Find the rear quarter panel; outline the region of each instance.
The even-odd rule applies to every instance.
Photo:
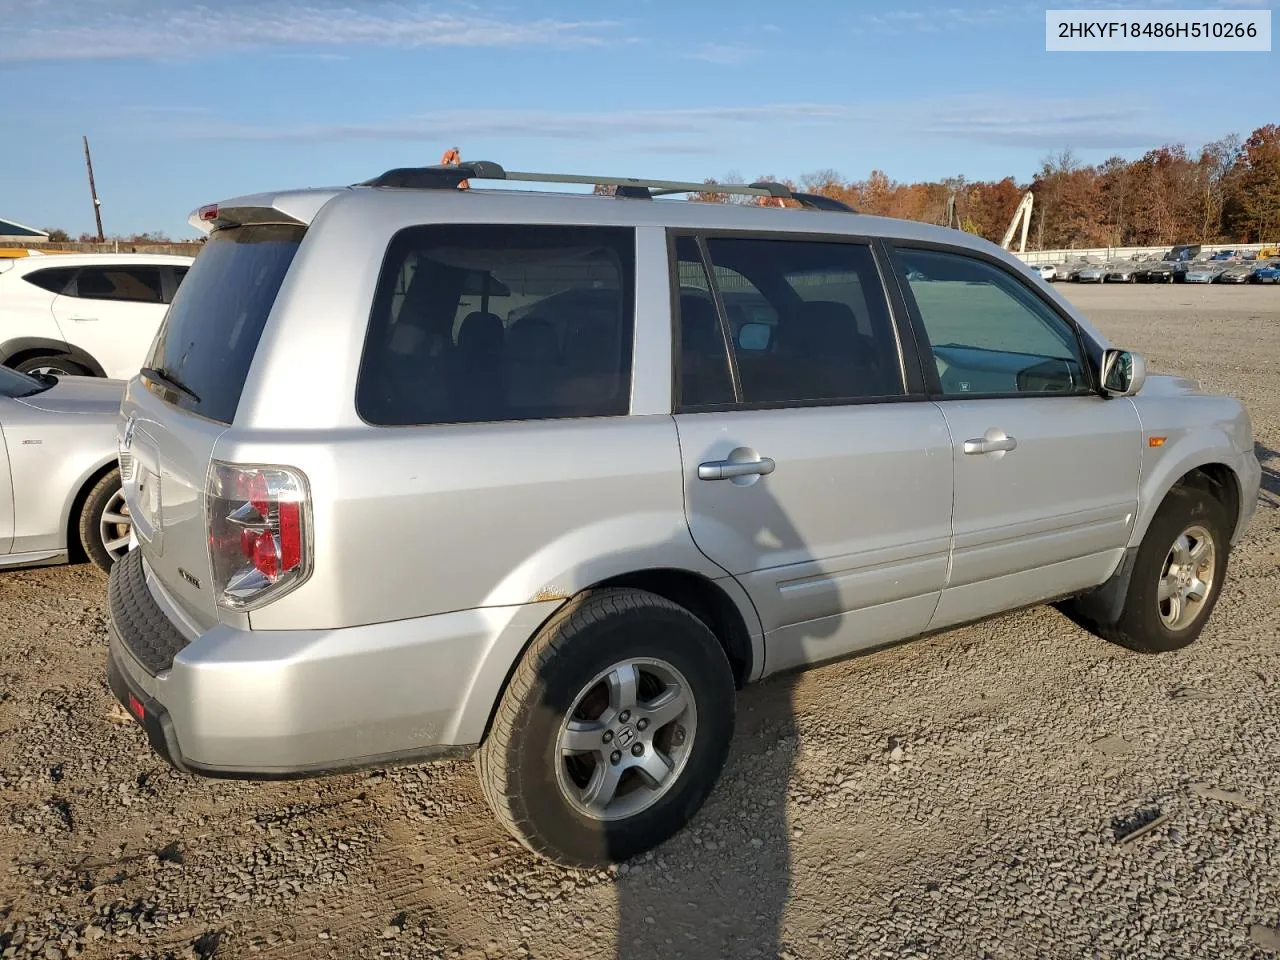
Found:
[[[313,500],[314,567],[309,581],[250,615],[253,629],[318,629],[405,619],[479,607],[511,606],[564,599],[605,578],[648,568],[678,568],[718,579],[726,576],[694,546],[685,520],[680,456],[675,424],[668,415],[423,427],[362,428],[325,435],[322,443],[303,434],[254,432],[251,441],[237,442],[234,428],[221,438],[215,456],[235,461],[288,463],[306,472]]]

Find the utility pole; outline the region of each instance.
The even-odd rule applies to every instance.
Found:
[[[100,210],[100,201],[97,195],[87,135],[83,139],[85,158],[87,168],[97,230],[97,238],[99,243],[105,242]]]

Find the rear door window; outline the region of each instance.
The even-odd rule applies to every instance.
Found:
[[[28,282],[47,291],[60,295],[66,288],[68,283],[76,272],[75,268],[52,268],[33,271],[25,275],[24,279]]]
[[[366,421],[380,425],[431,424],[623,415],[629,410],[633,315],[634,233],[631,229],[477,224],[420,226],[399,232],[390,243],[375,297],[357,387],[357,409]]]
[[[776,239],[750,239],[710,236],[705,243],[727,319],[741,403],[749,405],[799,405],[899,397],[905,394],[898,341],[874,257],[866,243]],[[732,401],[723,376],[724,336],[715,336],[698,292],[696,247],[683,237],[677,247],[681,293],[678,304],[681,327],[681,409]]]
[[[222,423],[232,423],[250,366],[268,316],[305,232],[304,226],[261,224],[219,229],[208,240],[176,292],[147,365],[186,386],[195,395],[166,391],[168,401]]]
[[[156,267],[130,266],[109,266],[105,267],[87,267],[80,270],[76,279],[73,293],[77,298],[86,299],[148,303],[163,303],[163,287],[160,268]]]

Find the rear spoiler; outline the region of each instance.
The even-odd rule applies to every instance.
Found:
[[[309,225],[322,207],[346,188],[327,188],[242,196],[218,203],[203,206],[191,212],[187,222],[206,236],[218,228],[250,224],[266,224]]]

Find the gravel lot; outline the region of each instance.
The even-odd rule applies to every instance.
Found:
[[[623,957],[1280,957],[1280,353],[1280,292],[1273,288],[1062,286],[1116,342],[1142,350],[1157,371],[1187,374],[1248,403],[1267,477],[1258,515],[1232,559],[1224,595],[1201,642],[1181,653],[1143,658],[1089,637],[1052,609],[1039,608],[752,688],[741,698],[739,732],[722,784],[690,830],[644,861],[608,872],[573,872],[547,866],[510,843],[488,815],[468,761],[276,785],[182,778],[155,758],[103,685],[105,581],[86,566],[0,573],[0,954],[4,957]]]

